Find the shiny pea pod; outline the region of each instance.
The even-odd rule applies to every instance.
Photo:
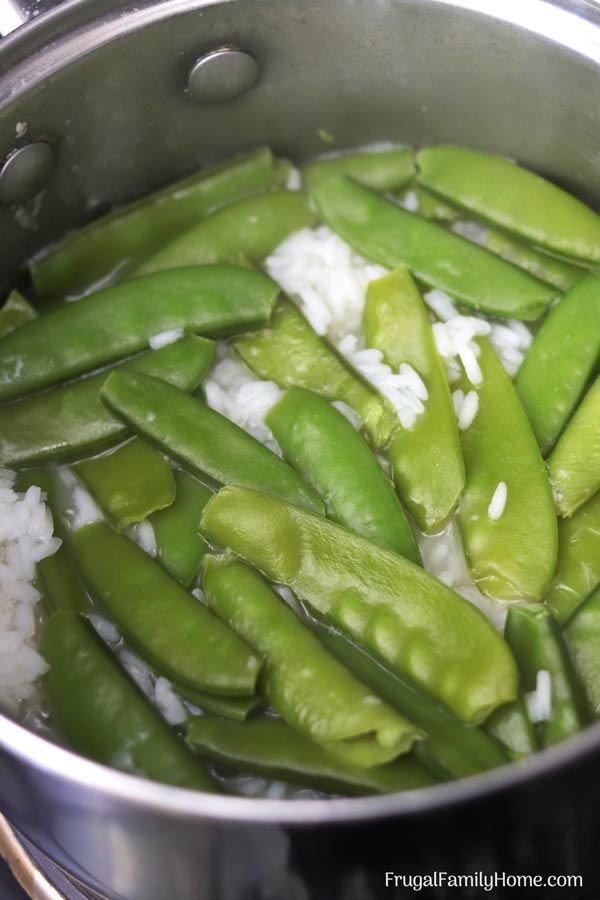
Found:
[[[410,365],[423,380],[428,394],[421,411],[410,428],[399,428],[391,441],[389,456],[400,497],[420,529],[429,533],[439,531],[455,509],[465,484],[465,473],[456,419],[444,367],[436,347],[426,307],[407,269],[403,268],[369,283],[363,320],[366,345],[380,350],[386,363],[396,372],[404,364]]]
[[[575,512],[571,518],[560,520],[558,526],[558,558],[556,570],[551,584],[544,601],[560,624],[564,624],[588,595],[600,582],[600,494],[596,494]]]
[[[167,459],[150,445],[137,437],[111,452],[82,462],[75,466],[75,470],[103,511],[119,530],[125,530],[129,526],[147,519],[152,513],[170,506],[175,498],[175,481],[172,469]]]
[[[203,587],[209,608],[240,635],[264,661],[260,682],[269,704],[293,727],[346,761],[362,767],[384,764],[408,751],[414,742],[422,737],[422,732],[355,679],[351,672],[329,654],[298,617],[258,574],[235,558],[210,556],[205,559]]]
[[[243,641],[166,573],[162,567],[128,538],[113,531],[105,523],[97,522],[77,530],[73,539],[77,560],[85,582],[93,596],[129,642],[157,672],[168,678],[197,690],[220,694],[253,694],[260,665],[257,658]]]
[[[314,195],[317,208],[324,221],[357,251],[369,259],[391,269],[406,265],[418,281],[430,288],[440,289],[465,305],[501,316],[535,319],[541,315],[556,295],[556,291],[486,250],[434,222],[408,212],[392,202],[343,176],[335,176],[320,186]]]
[[[0,407],[0,465],[19,467],[77,456],[93,448],[102,448],[127,436],[127,426],[110,412],[100,399],[100,390],[111,369],[58,387],[50,391]],[[140,354],[121,364],[117,368],[149,375],[172,384],[181,390],[190,391],[196,389],[210,366],[214,351],[214,342],[193,335],[156,350]]]
[[[313,329],[301,313],[288,301],[280,301],[274,311],[270,324],[261,331],[242,335],[233,340],[234,349],[248,367],[262,378],[276,382],[282,389],[296,386],[311,390],[329,400],[343,401],[356,411],[363,423],[371,442],[376,449],[384,447],[397,424],[397,419],[371,387],[358,376]]]
[[[458,513],[458,519],[468,563],[477,586],[484,594],[505,600],[523,598],[534,600],[542,598],[553,575],[557,556],[557,522],[549,479],[534,436],[514,387],[488,341],[484,339],[478,342],[480,353],[478,360],[482,375],[481,384],[472,386],[465,375],[463,382],[464,391],[475,389],[478,397],[478,410],[472,423],[460,435],[466,473],[466,484]]]
[[[37,312],[33,306],[17,291],[13,290],[3,305],[0,309],[0,338],[1,338],[28,322],[37,318]]]
[[[344,415],[315,393],[301,388],[290,388],[270,410],[265,419],[287,460],[317,492],[325,502],[328,517],[387,549],[400,554],[420,564],[420,555],[412,530],[392,485],[368,445]]]
[[[238,484],[263,490],[318,513],[324,514],[324,505],[316,492],[283,460],[242,429],[198,399],[149,377],[122,372],[114,372],[101,390],[101,399],[136,432],[162,450],[181,465],[201,477],[206,475],[219,484]]]
[[[477,723],[483,721],[495,708],[516,698],[516,669],[506,643],[483,614],[455,592],[406,559],[382,549],[338,525],[265,495],[240,487],[225,487],[214,496],[204,508],[200,531],[219,547],[227,547],[275,581],[288,586],[321,617],[356,641],[361,641],[377,658],[440,700],[465,721]]]
[[[40,650],[50,667],[43,680],[53,724],[76,751],[99,762],[167,784],[205,791],[216,791],[216,786],[183,742],[161,718],[84,618],[74,613],[63,612],[52,616],[44,627]]]
[[[140,260],[156,251],[179,233],[194,225],[207,214],[226,204],[270,187],[274,178],[274,161],[270,150],[263,148],[233,161],[202,171],[115,211],[72,233],[32,263],[31,273],[38,295],[44,297],[83,293],[107,278],[124,278]]]
[[[157,546],[157,557],[170,574],[187,587],[193,583],[199,572],[203,557],[207,549],[206,541],[198,533],[197,528],[204,505],[212,495],[213,491],[182,470],[177,470],[174,475],[176,489],[174,502],[168,507],[155,513],[151,518]]]
[[[596,589],[586,599],[576,611],[566,626],[563,633],[577,674],[585,692],[590,709],[596,718],[600,713],[600,657],[598,650],[600,643],[600,590]]]
[[[514,603],[509,609],[505,631],[506,640],[513,651],[519,668],[522,686],[525,691],[533,691],[536,687],[538,671],[547,671],[551,680],[551,708],[549,717],[538,724],[538,733],[541,746],[550,746],[582,730],[588,722],[585,707],[570,658],[559,628],[547,609],[539,604]]]
[[[553,487],[557,507],[562,517],[569,517],[600,489],[600,378],[597,379],[587,393],[562,434],[548,459],[548,469]]]
[[[249,721],[243,725],[204,716],[189,718],[187,730],[187,743],[203,758],[223,766],[269,778],[276,778],[305,787],[351,796],[386,793],[424,788],[436,782],[436,778],[413,758],[405,757],[390,764],[367,769],[356,767],[344,762],[321,746],[302,735],[282,720],[265,718]]]
[[[485,730],[505,747],[512,758],[517,759],[530,755],[538,749],[538,743],[534,727],[529,716],[524,698],[520,695],[516,701],[499,709],[492,714],[485,724]]]
[[[579,402],[589,380],[596,370],[600,361],[600,276],[587,276],[566,293],[556,306],[552,308],[535,336],[516,377],[517,390],[544,456],[551,451],[571,414]]]
[[[586,276],[586,270],[567,261],[547,254],[503,232],[490,228],[487,232],[485,246],[509,262],[525,270],[535,277],[544,282],[551,285],[561,292],[568,291]]]
[[[408,148],[399,148],[382,151],[363,151],[332,155],[306,163],[301,168],[303,184],[306,190],[310,193],[334,174],[343,174],[374,190],[381,191],[393,191],[399,189],[414,177],[415,171],[412,151]]]
[[[401,206],[426,218],[445,224],[451,224],[461,219],[461,213],[455,208],[450,206],[425,190],[419,184],[413,183],[397,195]]]
[[[237,262],[241,256],[252,262],[259,262],[267,256],[287,237],[293,232],[315,224],[317,220],[315,213],[310,209],[306,195],[300,191],[282,191],[255,195],[227,206],[210,215],[144,261],[135,272],[136,276],[179,267],[222,262]]]
[[[478,151],[449,145],[422,149],[417,155],[418,182],[446,200],[536,245],[565,256],[591,263],[600,263],[600,217],[573,196],[538,175],[503,158]]]
[[[259,272],[227,266],[199,266],[158,273],[136,279],[87,296],[23,326],[0,340],[0,401],[12,399],[92,370],[147,348],[150,338],[157,334],[177,329],[207,335],[219,335],[258,326],[268,319],[279,292],[278,286]]]
[[[245,721],[250,714],[260,706],[263,701],[259,695],[247,696],[242,695],[238,696],[211,694],[205,692],[195,691],[184,685],[173,683],[173,687],[181,696],[195,706],[214,715],[239,722]]]

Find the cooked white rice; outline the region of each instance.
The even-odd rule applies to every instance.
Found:
[[[552,715],[552,684],[551,673],[546,670],[538,670],[536,677],[536,686],[534,690],[525,694],[525,699],[530,719],[533,723],[537,723],[550,720]]]

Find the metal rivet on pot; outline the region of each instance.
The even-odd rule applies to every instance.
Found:
[[[200,102],[222,102],[238,97],[247,91],[256,83],[259,73],[259,67],[257,61],[250,53],[231,46],[226,46],[206,53],[195,62],[188,76],[188,87],[192,98]]]
[[[47,142],[39,140],[28,143],[12,151],[6,158],[0,167],[0,203],[10,205],[23,203],[29,200],[45,187],[47,183],[54,164],[54,152],[52,148]]]

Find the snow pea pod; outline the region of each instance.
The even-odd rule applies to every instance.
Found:
[[[99,505],[118,530],[124,530],[131,525],[144,520],[154,512],[170,506],[175,498],[175,481],[172,469],[167,459],[150,445],[137,437],[111,452],[82,462],[75,466],[75,470]]]
[[[519,696],[516,701],[497,710],[490,716],[485,725],[485,730],[505,747],[514,760],[531,754],[539,748],[534,728],[529,716],[523,696]]]
[[[263,148],[238,159],[202,171],[98,219],[69,235],[32,263],[31,272],[38,295],[43,297],[82,293],[110,277],[124,277],[144,257],[155,252],[179,233],[194,225],[207,214],[230,202],[259,191],[269,189],[274,177],[274,162],[270,149]]]
[[[596,717],[600,714],[600,657],[598,651],[600,643],[600,590],[596,589],[586,599],[577,610],[566,626],[563,633],[577,674],[586,694],[590,709]]]
[[[314,330],[296,307],[288,301],[281,300],[276,306],[270,324],[261,331],[242,335],[233,340],[234,349],[248,367],[263,379],[275,381],[282,388],[297,386],[311,390],[329,400],[340,400],[352,407],[360,417],[375,449],[384,447],[397,423],[396,417],[370,386],[360,378]]]
[[[551,256],[503,232],[490,228],[488,231],[485,246],[509,262],[525,270],[535,277],[544,282],[551,285],[561,292],[568,291],[586,275],[586,270],[575,265],[565,260]]]
[[[168,507],[155,513],[150,520],[154,530],[157,548],[157,557],[170,574],[187,587],[193,583],[199,571],[203,557],[207,549],[207,544],[198,532],[197,528],[203,507],[213,493],[210,489],[182,470],[177,470],[174,474],[176,489],[174,502]]]
[[[77,614],[63,612],[52,616],[45,625],[40,649],[50,668],[43,678],[53,723],[76,751],[99,762],[167,784],[207,791],[216,791],[216,786],[183,742],[161,718],[100,639],[89,622]]]
[[[237,696],[210,694],[205,692],[195,691],[184,685],[173,683],[173,688],[183,697],[195,706],[215,715],[240,722],[245,721],[249,714],[262,704],[262,699],[259,695],[245,696]]]
[[[11,404],[0,406],[0,464],[17,467],[74,456],[92,448],[105,446],[127,436],[127,426],[110,412],[100,399],[100,390],[110,370],[105,370],[97,374]],[[210,366],[214,351],[214,342],[191,335],[157,350],[140,354],[120,364],[117,368],[149,375],[172,384],[181,390],[192,391],[197,387]]]
[[[307,196],[302,191],[282,191],[256,195],[234,203],[216,211],[144,261],[134,272],[136,276],[179,267],[221,262],[237,262],[241,256],[252,262],[258,262],[266,257],[292,232],[314,225],[318,221],[315,213],[310,209]]]
[[[535,690],[539,670],[549,672],[551,680],[551,706],[549,718],[540,722],[537,729],[541,746],[550,746],[582,730],[588,722],[583,701],[570,658],[559,628],[547,609],[539,604],[515,603],[509,609],[505,631],[506,640],[513,651],[519,668],[522,686],[525,691]]]
[[[462,215],[457,209],[446,204],[438,198],[429,193],[416,183],[408,184],[406,190],[397,195],[400,205],[404,208],[417,213],[421,216],[442,223],[451,224],[460,219]]]
[[[399,428],[391,441],[389,456],[400,497],[421,530],[430,533],[439,531],[453,512],[464,487],[465,473],[456,419],[444,367],[436,346],[426,307],[407,269],[403,268],[369,283],[363,319],[366,346],[380,349],[386,363],[395,371],[407,363],[420,375],[428,391],[423,410],[411,428]]]
[[[3,305],[0,309],[0,338],[13,331],[22,325],[37,318],[37,313],[34,307],[17,291],[13,290]]]
[[[565,256],[593,263],[600,263],[600,217],[576,198],[538,175],[503,158],[478,151],[447,145],[423,149],[417,155],[418,181],[428,189],[450,202],[536,245]]]
[[[551,451],[566,423],[579,401],[590,378],[596,369],[600,360],[600,277],[591,275],[584,278],[565,294],[557,305],[552,308],[535,336],[516,377],[517,390],[544,456]]]
[[[85,582],[93,595],[132,646],[161,674],[195,690],[236,695],[253,693],[260,665],[257,658],[243,641],[166,573],[163,568],[128,538],[113,531],[104,522],[96,522],[82,528],[74,534],[73,541],[78,564]]]
[[[281,779],[298,785],[350,796],[385,793],[422,788],[436,783],[436,779],[412,757],[404,757],[391,764],[366,769],[352,766],[305,737],[281,719],[259,719],[240,724],[204,716],[189,718],[187,730],[187,742],[200,756],[218,764],[264,777]]]
[[[317,493],[285,462],[244,430],[199,400],[166,384],[142,375],[115,371],[108,379],[101,391],[102,400],[134,430],[184,467],[200,477],[207,476],[218,484],[238,484],[262,490],[323,515],[324,505]]]
[[[401,554],[420,565],[420,555],[412,530],[392,485],[366,442],[344,415],[315,393],[301,388],[290,388],[279,402],[274,405],[265,418],[287,460],[317,492],[325,502],[328,517],[387,549]]]
[[[481,352],[478,359],[483,377],[481,384],[472,387],[465,375],[461,386],[467,391],[474,389],[478,396],[478,410],[471,425],[460,433],[466,472],[466,485],[458,513],[458,519],[467,558],[474,579],[482,593],[504,600],[523,598],[534,600],[542,598],[554,571],[557,557],[557,522],[549,479],[534,436],[515,389],[488,341],[484,339],[477,341]]]
[[[310,193],[334,174],[343,174],[376,191],[391,191],[399,189],[414,177],[415,171],[412,151],[408,148],[397,148],[383,151],[362,151],[339,154],[315,160],[304,165],[300,169],[305,189]]]
[[[326,223],[363,256],[390,269],[406,264],[417,280],[431,288],[440,289],[466,305],[494,314],[525,319],[537,319],[556,295],[556,291],[485,249],[433,222],[404,210],[399,206],[343,176],[335,176],[320,186],[314,194],[317,209]]]
[[[597,378],[583,399],[558,441],[548,460],[548,469],[553,487],[557,507],[561,516],[569,517],[600,488],[600,378]]]
[[[259,272],[227,266],[200,266],[158,273],[130,281],[84,297],[22,327],[0,339],[0,400],[9,400],[99,367],[147,348],[150,337],[168,331],[178,329],[210,336],[233,332],[260,325],[268,319],[279,292],[278,286]]]
[[[220,547],[227,547],[263,572],[269,579],[288,585],[296,595],[335,627],[364,644],[376,657],[449,706],[458,716],[470,722],[480,723],[495,707],[516,698],[516,669],[507,645],[483,614],[451,589],[409,561],[379,547],[336,524],[289,505],[267,495],[239,487],[225,487],[210,500],[204,510],[200,527],[203,534]]]
[[[270,705],[293,727],[351,764],[366,767],[383,764],[408,751],[414,742],[422,737],[422,732],[358,681],[349,670],[329,654],[293,611],[263,580],[259,574],[232,556],[207,556],[204,567],[203,588],[209,608],[242,637],[264,661],[259,684]]]
[[[575,512],[571,518],[558,520],[558,560],[556,570],[545,601],[559,623],[563,624],[579,606],[587,595],[600,583],[600,494],[597,494]]]

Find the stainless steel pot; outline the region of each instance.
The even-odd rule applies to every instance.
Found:
[[[0,193],[25,202],[0,208],[0,282],[8,282],[31,253],[112,204],[137,196],[206,163],[261,143],[296,158],[324,150],[324,128],[340,147],[379,140],[431,143],[451,140],[518,158],[592,200],[600,200],[600,15],[596,3],[523,0],[324,0],[71,0],[18,28],[0,43],[0,157],[42,141],[44,165],[34,159],[0,169]],[[31,841],[82,882],[114,900],[354,900],[409,895],[386,888],[386,873],[567,873],[583,875],[588,890],[600,877],[597,845],[600,832],[600,725],[562,747],[490,775],[403,796],[333,801],[261,801],[205,796],[149,783],[90,763],[0,717],[0,808]],[[258,64],[258,82],[244,93],[234,67],[222,70],[237,98],[223,102],[195,99],[187,88],[188,74],[199,56],[229,44],[251,54]],[[5,23],[26,18],[17,0],[0,0]],[[420,893],[422,897],[484,897],[481,890],[457,892],[441,888]],[[573,897],[577,891],[547,889],[520,896]],[[500,884],[490,896],[516,896]]]

